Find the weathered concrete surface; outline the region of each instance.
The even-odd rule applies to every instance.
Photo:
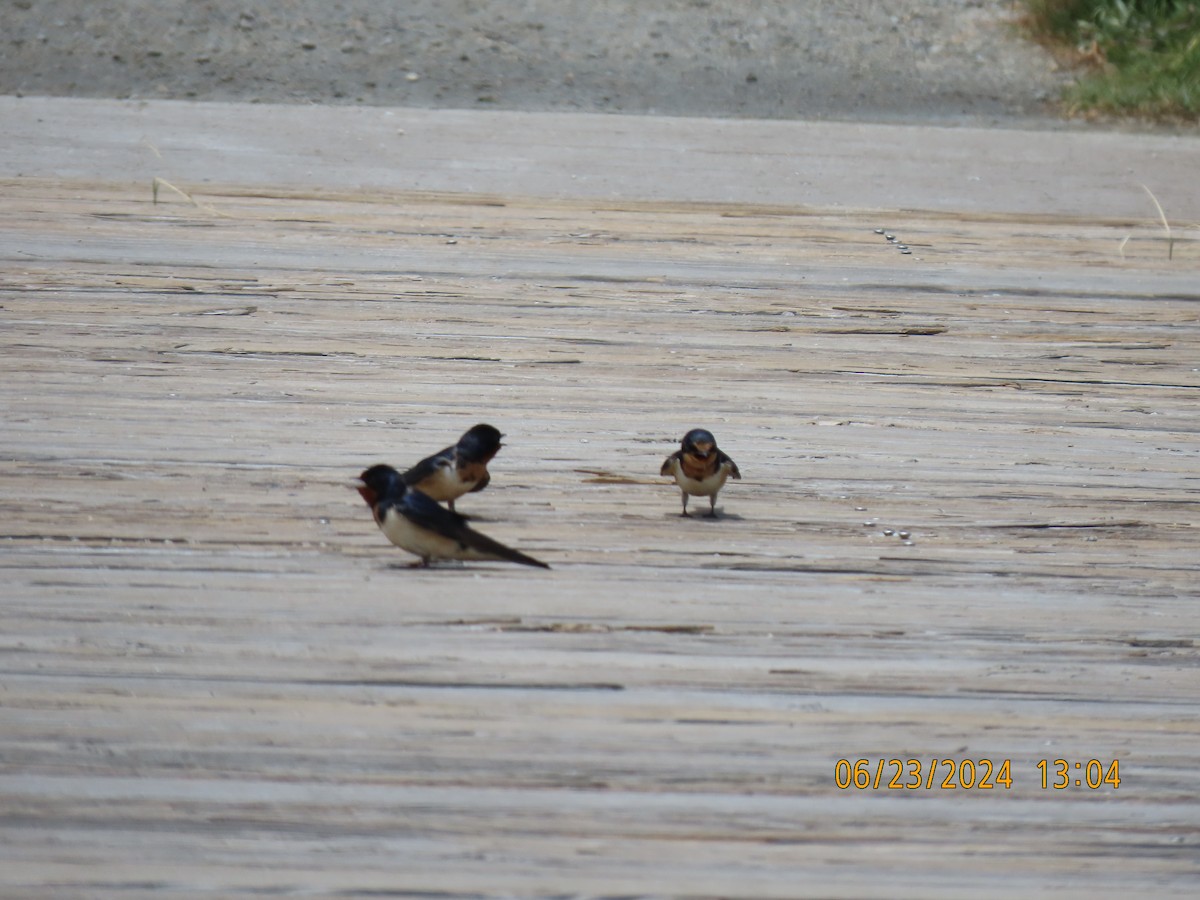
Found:
[[[860,137],[906,131],[826,131],[823,191],[843,184],[853,203],[770,189],[775,154],[741,168],[729,124],[646,120],[597,150],[600,134],[623,120],[393,112],[405,153],[378,151],[382,112],[5,101],[0,191],[0,580],[0,895],[19,899],[303,895],[1031,897],[1196,896],[1200,706],[1197,701],[1200,324],[1194,181],[1152,185],[1178,222],[1172,260],[1140,188],[1104,191],[1110,159],[1084,153],[1003,190],[948,163],[985,133],[934,131],[947,192],[892,205],[855,181],[885,174]],[[483,419],[508,433],[487,491],[462,501],[482,529],[551,562],[550,573],[489,564],[416,572],[380,536],[347,481],[369,462],[411,462]],[[679,519],[677,492],[654,474],[685,428],[711,427],[746,475],[721,493],[722,520]],[[1011,787],[949,789],[939,760],[1010,763]],[[1110,136],[1110,149],[1182,166],[1189,143]],[[880,787],[839,789],[838,760],[864,760]],[[1038,760],[1080,762],[1065,790],[1042,789]],[[895,760],[921,762],[920,789],[889,789]],[[673,167],[642,168],[667,146],[689,147]],[[1077,785],[1117,760],[1121,784]],[[889,227],[914,252],[904,256],[874,228]],[[1056,176],[1081,187],[1061,209]]]
[[[204,185],[507,194],[520,196],[777,204],[789,207],[934,210],[1157,221],[1157,214],[1142,185],[1154,192],[1177,225],[1200,223],[1200,136],[1066,132],[790,121],[757,121],[513,112],[284,106],[0,97],[0,174],[141,183],[159,175],[196,188]]]

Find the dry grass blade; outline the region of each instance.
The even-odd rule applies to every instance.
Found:
[[[189,203],[206,212],[219,217],[231,218],[233,217],[197,200],[186,192],[160,177],[155,176],[152,183],[152,202],[157,206],[160,185],[177,194]]]
[[[1157,210],[1165,232],[1168,245],[1168,259],[1172,261],[1175,240],[1169,222],[1161,205],[1152,191],[1144,184],[1140,185],[1150,198]]]

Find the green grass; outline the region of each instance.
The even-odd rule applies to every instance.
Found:
[[[1056,48],[1069,50],[1077,61],[1089,67],[1065,97],[1070,111],[1087,114],[1128,115],[1161,120],[1200,121],[1200,0],[1024,0],[1027,27],[1034,36]]]

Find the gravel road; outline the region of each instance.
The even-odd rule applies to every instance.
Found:
[[[351,0],[277,0],[271,4],[227,0],[9,0],[0,7],[0,93],[12,94],[644,113],[675,115],[888,121],[1057,122],[1051,102],[1067,77],[1044,50],[1020,38],[1012,28],[1015,4],[993,0],[581,0]]]

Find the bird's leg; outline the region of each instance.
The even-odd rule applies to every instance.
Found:
[[[715,502],[716,496],[715,494],[710,497],[710,512],[707,517],[713,518],[717,518],[717,515],[715,507]]]
[[[688,495],[685,491],[681,491],[682,501],[682,511],[681,515],[684,517],[690,517],[687,511],[688,499]]]

